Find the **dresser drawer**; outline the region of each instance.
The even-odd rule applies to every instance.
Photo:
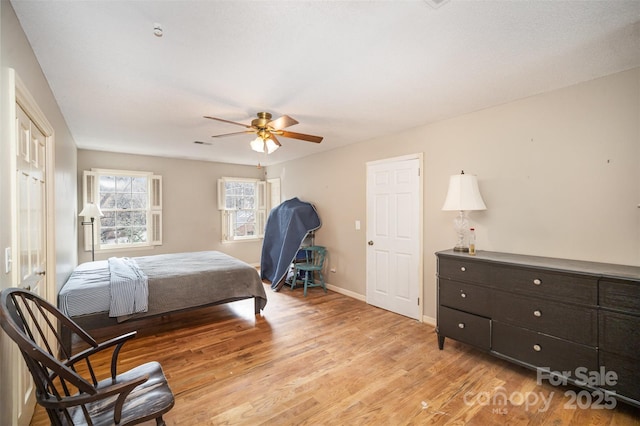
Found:
[[[596,276],[585,276],[551,272],[532,268],[497,266],[491,269],[490,285],[503,290],[527,294],[545,298],[561,300],[585,305],[596,306],[598,302],[598,282]]]
[[[438,257],[438,276],[441,278],[446,278],[459,281],[470,282],[482,284],[488,283],[490,274],[490,266],[482,262],[474,261],[470,259],[460,258],[454,258]]]
[[[498,322],[493,320],[491,346],[492,351],[526,363],[535,367],[548,368],[553,371],[570,371],[573,376],[577,367],[583,367],[596,372],[598,364],[598,354],[597,349],[578,344]]]
[[[597,339],[598,315],[596,309],[564,304],[560,302],[552,302],[547,300],[495,291],[492,303],[492,319],[517,326],[544,333],[570,341],[590,346],[597,346]]]
[[[640,362],[636,359],[627,358],[611,353],[604,351],[600,351],[600,365],[604,368],[606,372],[615,372],[617,376],[617,384],[603,384],[603,388],[615,391],[617,393],[640,402]]]
[[[606,351],[638,359],[638,363],[640,366],[640,317],[631,315],[601,310],[599,317],[600,348]]]
[[[630,312],[640,315],[640,282],[636,281],[602,279],[599,284],[599,303],[601,307]]]
[[[438,334],[487,350],[490,348],[490,319],[452,309],[440,305],[438,313]]]
[[[452,281],[444,279],[439,279],[439,300],[440,304],[463,311],[489,317],[491,312],[490,305],[490,295],[488,289],[470,284],[456,281]]]

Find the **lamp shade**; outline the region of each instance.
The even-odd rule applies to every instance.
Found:
[[[264,151],[264,143],[263,139],[259,136],[250,143],[250,145],[251,149],[257,152],[263,153]]]
[[[94,203],[87,203],[79,214],[79,216],[83,216],[86,218],[84,219],[96,218],[104,216],[100,209],[98,205]]]
[[[469,175],[463,173],[451,176],[450,178],[448,192],[442,210],[451,211],[461,211],[486,210],[486,206],[483,200],[478,187],[477,177],[473,175]]]
[[[270,154],[279,148],[279,145],[272,139],[270,138],[265,140],[265,144],[267,149],[267,153]]]

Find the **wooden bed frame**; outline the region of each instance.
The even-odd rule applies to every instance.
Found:
[[[117,263],[119,281],[134,283],[138,273],[143,273],[148,278],[147,302],[143,312],[126,315],[136,309],[116,309],[114,316],[113,305],[92,305],[87,297],[96,297],[97,302],[106,296],[103,290],[95,294],[95,289],[110,284],[109,266],[105,261],[86,263],[73,272],[59,293],[59,305],[63,306],[67,316],[85,330],[112,329],[116,334],[122,330],[133,331],[137,320],[166,316],[173,313],[183,312],[248,299],[254,299],[254,312],[257,316],[266,303],[266,295],[263,283],[255,268],[233,257],[219,251],[203,251],[199,252],[172,253],[131,258],[135,267],[131,274],[127,268]],[[72,330],[63,326],[60,330],[62,349],[71,354],[73,341]],[[124,297],[134,297],[133,304],[142,302],[136,298],[125,290]],[[70,301],[74,292],[82,294],[81,298]],[[120,303],[123,294],[121,284],[117,291]],[[76,303],[75,310],[69,310],[69,303]],[[87,301],[88,309],[82,303],[82,296]],[[100,312],[90,313],[92,309]],[[89,287],[82,287],[89,282]]]
[[[176,313],[192,311],[218,305],[230,303],[242,300],[254,299],[254,315],[260,315],[260,303],[258,298],[250,296],[248,297],[242,297],[227,299],[197,306],[149,315],[144,315],[136,316],[128,320],[119,322],[115,317],[109,317],[108,312],[84,315],[69,318],[86,331],[95,330],[108,327],[121,328],[126,328],[140,320],[165,316]],[[66,327],[62,327],[59,331],[62,339],[62,344],[64,349],[68,354],[72,354],[73,337],[72,332]]]

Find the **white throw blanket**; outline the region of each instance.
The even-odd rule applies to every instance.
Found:
[[[135,260],[128,258],[119,258],[113,257],[108,259],[110,276],[110,287],[111,299],[109,317],[117,317],[142,312],[148,311],[148,279],[146,275],[139,267]]]

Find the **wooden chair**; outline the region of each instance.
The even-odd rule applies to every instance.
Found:
[[[34,381],[37,402],[45,408],[52,425],[131,425],[154,419],[158,425],[165,425],[162,416],[174,406],[174,398],[159,363],[151,362],[141,365],[121,374],[117,374],[118,355],[124,343],[134,337],[137,332],[132,332],[99,344],[75,323],[54,306],[33,293],[16,288],[9,288],[0,292],[0,325],[11,339],[18,345]],[[73,356],[62,347],[62,340],[56,322],[61,327],[67,327],[90,347]],[[99,381],[89,358],[104,350],[112,350],[110,376]],[[78,371],[87,370],[83,377]]]
[[[292,290],[298,278],[298,274],[304,275],[303,281],[304,285],[304,296],[306,297],[308,288],[317,287],[323,287],[325,294],[327,291],[325,281],[322,272],[327,251],[325,247],[319,246],[308,246],[300,248],[300,250],[305,252],[305,261],[294,262],[293,267],[293,277],[291,286]],[[314,273],[318,273],[319,282],[314,281]]]

